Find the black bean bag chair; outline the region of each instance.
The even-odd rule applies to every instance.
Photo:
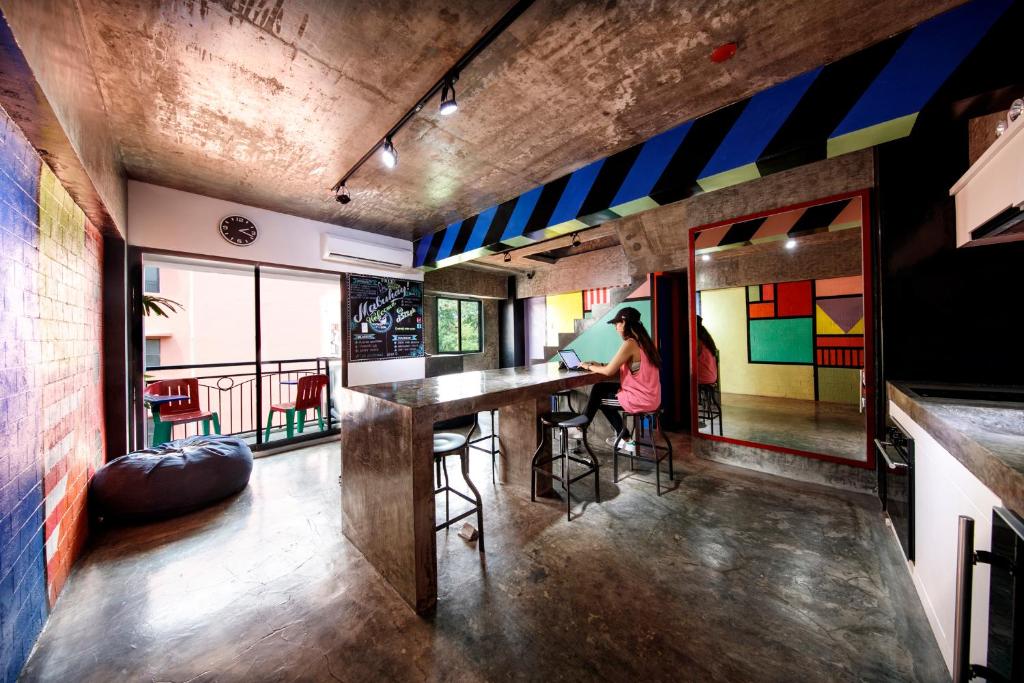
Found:
[[[253,467],[253,455],[243,439],[217,435],[203,435],[170,442],[116,458],[97,470],[90,483],[90,506],[100,518],[126,521],[141,521],[174,516],[199,509],[240,491],[246,487]]]

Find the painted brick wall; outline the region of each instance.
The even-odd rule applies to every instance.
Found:
[[[86,492],[89,477],[102,460],[103,446],[100,371],[102,238],[4,112],[0,109],[0,674],[5,682],[15,680],[87,537]]]

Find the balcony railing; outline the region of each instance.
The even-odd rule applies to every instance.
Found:
[[[158,380],[193,378],[198,380],[200,409],[218,413],[222,434],[241,437],[254,448],[276,447],[288,443],[284,413],[274,412],[269,443],[265,438],[265,427],[271,404],[294,402],[299,378],[319,374],[327,375],[328,382],[321,398],[321,411],[326,429],[322,433],[314,410],[307,411],[303,431],[299,433],[298,414],[296,418],[294,442],[311,435],[336,434],[336,410],[332,410],[334,382],[340,375],[340,357],[318,357],[264,361],[258,367],[255,361],[232,361],[220,363],[154,366],[146,368],[147,383]],[[177,439],[202,433],[201,423],[189,423],[173,427],[172,438]],[[152,442],[152,419],[148,418],[147,445]]]

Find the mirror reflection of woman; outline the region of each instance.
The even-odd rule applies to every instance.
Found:
[[[698,385],[712,385],[718,382],[718,349],[711,335],[703,325],[702,318],[699,314],[696,318],[697,324],[697,367]]]
[[[593,386],[585,413],[592,422],[599,410],[604,414],[616,434],[621,434],[623,440],[627,441],[629,436],[624,430],[623,422],[617,408],[601,403],[605,399],[615,398],[626,412],[644,412],[658,410],[661,402],[661,392],[659,370],[661,362],[660,354],[641,320],[639,311],[632,307],[623,307],[610,322],[624,340],[613,358],[607,363],[588,361],[581,363],[582,367],[610,378],[617,377],[619,381],[603,381]],[[614,445],[616,439],[613,435],[607,441],[609,445]]]

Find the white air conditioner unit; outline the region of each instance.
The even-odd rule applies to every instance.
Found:
[[[411,247],[404,249],[351,239],[329,234],[323,234],[321,239],[322,255],[322,260],[345,263],[371,268],[394,270],[412,270],[413,253]]]

